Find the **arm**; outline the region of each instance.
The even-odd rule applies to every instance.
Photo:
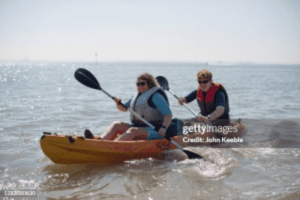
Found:
[[[166,115],[165,115],[163,123],[161,128],[159,129],[158,134],[164,137],[166,133],[166,131],[169,126],[171,123],[172,118],[172,114],[168,114]],[[166,128],[162,128],[165,126]]]
[[[212,122],[210,121],[217,119],[222,115],[223,115],[225,108],[225,107],[220,106],[216,108],[216,110],[209,115],[209,119],[207,115],[206,117],[201,115],[202,116],[199,116],[197,121],[202,121],[206,123],[207,124],[212,125]]]
[[[122,100],[121,99],[117,97],[116,96],[114,100],[118,109],[119,110],[123,112],[126,112],[127,110],[127,108],[125,108],[118,103]],[[130,102],[132,100],[130,100],[125,104],[128,108],[130,104]]]
[[[225,97],[225,93],[222,91],[217,91],[216,97],[216,101],[215,106],[216,106],[216,110],[210,114],[211,121],[212,120],[214,120],[218,118],[223,115],[225,110],[225,105],[226,107],[225,102],[226,98]]]
[[[165,126],[166,128],[166,129],[170,126],[172,118],[172,114],[171,113],[166,115],[165,114],[164,120],[162,126]]]
[[[164,115],[164,119],[163,122],[162,127],[164,126],[167,128],[160,128],[158,132],[161,136],[165,136],[166,131],[169,126],[171,123],[172,117],[172,113],[167,102],[161,94],[157,93],[153,96],[153,102],[158,110]]]
[[[225,107],[221,106],[218,106],[215,111],[210,114],[210,120],[214,120],[218,118],[222,115],[223,115],[224,111],[225,111]]]
[[[196,99],[197,90],[194,90],[194,91],[190,93],[190,94],[185,97],[180,97],[178,101],[178,102],[181,106],[183,103],[187,103],[186,104],[191,102]]]

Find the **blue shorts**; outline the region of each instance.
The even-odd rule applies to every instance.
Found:
[[[153,140],[162,139],[165,138],[157,133],[159,132],[157,132],[153,129],[150,127],[145,127],[149,132],[148,137],[147,135],[147,140]]]

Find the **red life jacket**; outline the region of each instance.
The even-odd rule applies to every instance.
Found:
[[[201,89],[199,84],[197,91],[197,96],[196,94],[198,105],[201,111],[201,115],[205,116],[209,115],[214,111],[216,110],[215,101],[216,101],[215,96],[218,90],[220,90],[224,92],[225,94],[225,109],[228,109],[229,111],[229,102],[227,93],[224,87],[219,83],[212,83],[212,85],[206,94],[205,98],[205,100],[203,96],[203,92]]]

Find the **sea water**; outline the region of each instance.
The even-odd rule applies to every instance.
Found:
[[[299,125],[300,117],[300,66],[282,65],[208,65],[197,63],[70,63],[30,62],[0,62],[0,190],[28,189],[37,191],[37,199],[236,199],[300,199],[300,165],[299,156],[300,152],[296,138],[300,133]],[[119,112],[113,101],[100,91],[86,87],[75,80],[74,73],[78,68],[85,68],[92,72],[98,80],[102,88],[114,96],[118,96],[125,102],[132,98],[136,91],[136,77],[141,73],[147,71],[156,76],[164,76],[168,79],[170,89],[179,96],[185,96],[197,88],[196,73],[203,68],[208,68],[213,74],[213,81],[222,83],[228,92],[230,105],[230,115],[232,119],[241,118],[248,129],[244,137],[256,143],[256,138],[263,138],[263,145],[256,146],[250,142],[242,148],[226,148],[190,147],[189,150],[202,155],[207,160],[189,160],[178,150],[164,154],[157,158],[149,158],[129,161],[116,165],[85,164],[81,165],[63,165],[55,164],[43,154],[39,142],[43,131],[63,134],[69,133],[82,136],[85,129],[89,129],[94,133],[100,133],[113,121],[129,122],[129,113]],[[174,118],[190,118],[194,116],[184,107],[179,105],[171,94],[167,92]],[[196,101],[188,105],[195,111],[199,111]],[[296,140],[296,149],[288,145]],[[278,146],[272,146],[275,138]]]

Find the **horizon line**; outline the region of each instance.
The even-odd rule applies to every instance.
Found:
[[[78,60],[72,60],[68,59],[64,60],[46,59],[0,59],[0,62],[15,62],[19,63],[30,62],[38,62],[59,63],[92,63],[96,64],[107,63],[176,63],[197,64],[201,64],[209,66],[210,65],[240,65],[300,65],[300,63],[280,63],[264,62],[244,61],[224,61],[220,60],[214,61],[186,61],[166,60],[165,61],[159,60],[105,60],[94,62],[96,61]]]

